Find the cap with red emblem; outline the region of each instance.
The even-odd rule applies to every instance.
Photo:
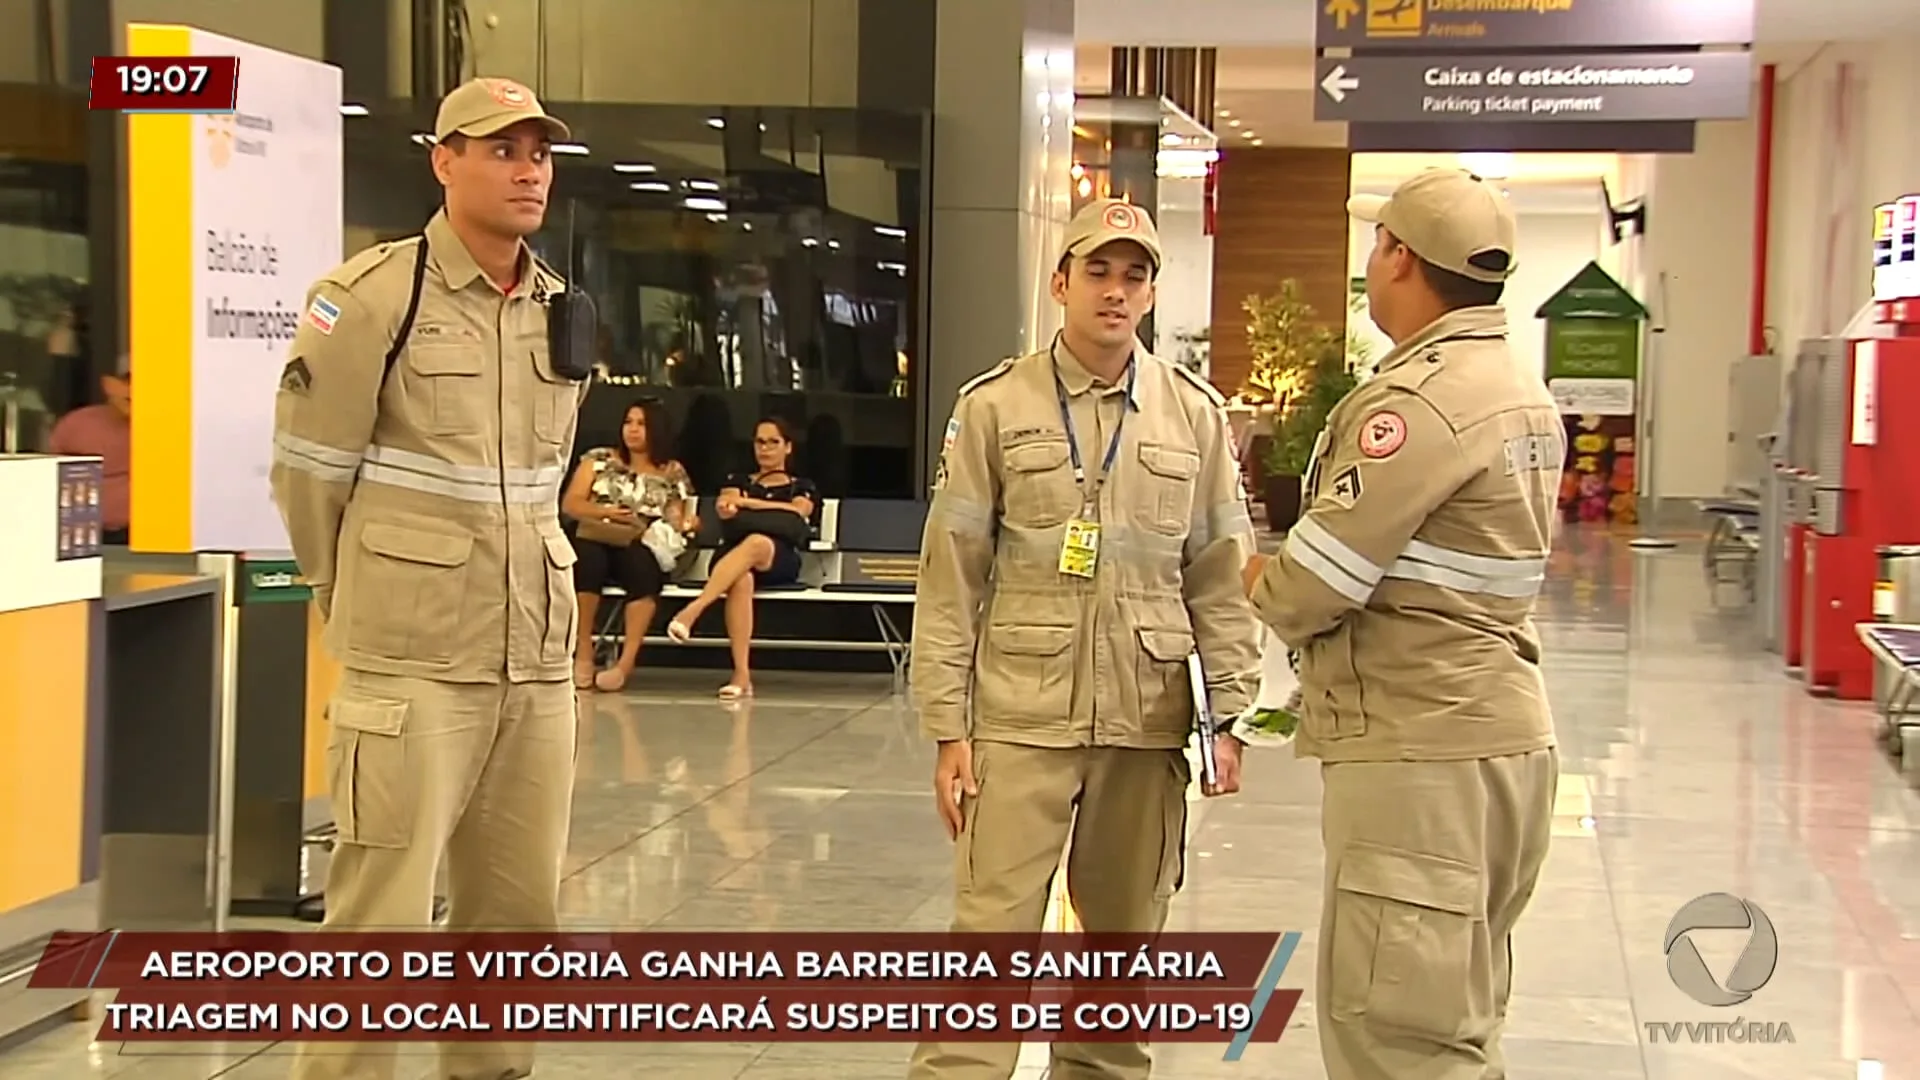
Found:
[[[1156,269],[1162,264],[1162,254],[1155,224],[1144,208],[1115,198],[1091,202],[1074,215],[1067,226],[1063,251],[1063,257],[1084,257],[1111,243],[1125,241],[1137,244],[1146,252]]]
[[[547,114],[532,92],[520,83],[508,79],[487,77],[473,79],[448,93],[439,107],[434,133],[436,140],[443,140],[454,133],[474,138],[485,138],[523,121],[538,121],[552,141],[565,141],[571,138],[567,125]]]

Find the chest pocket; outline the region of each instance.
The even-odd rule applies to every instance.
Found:
[[[535,376],[533,410],[533,426],[537,439],[548,446],[557,447],[565,441],[570,430],[578,404],[578,384],[559,375],[553,370],[547,345],[543,340],[526,351]]]
[[[1069,462],[1069,448],[1064,438],[1051,438],[1023,443],[1003,449],[1004,477],[1003,503],[1008,523],[1018,527],[1051,527],[1065,523],[1077,511],[1079,500]]]
[[[485,360],[483,344],[476,339],[449,338],[444,340],[416,340],[408,345],[405,359],[408,393],[422,429],[435,436],[455,436],[477,434],[484,428],[485,404],[481,377]]]
[[[1142,442],[1137,450],[1141,470],[1143,499],[1140,504],[1149,516],[1146,524],[1156,532],[1167,535],[1185,536],[1191,527],[1196,481],[1200,460],[1196,451],[1161,443]]]

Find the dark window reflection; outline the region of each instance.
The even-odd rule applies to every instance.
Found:
[[[1,87],[20,107],[0,133],[0,453],[45,451],[53,424],[66,412],[100,399],[93,375],[91,318],[86,292],[90,275],[84,97],[50,86],[7,84]]]
[[[751,426],[762,414],[778,414],[802,431],[801,466],[828,495],[914,498],[912,373],[923,326],[919,261],[925,134],[923,117],[848,109],[717,109],[548,102],[548,107],[571,125],[581,145],[559,148],[554,203],[536,249],[594,295],[601,315],[600,379],[583,415],[580,449],[612,442],[626,404],[642,392],[662,397],[673,411],[685,465],[702,491],[713,492],[727,473],[748,466]],[[415,231],[438,202],[423,142],[399,107],[348,122],[348,250]]]

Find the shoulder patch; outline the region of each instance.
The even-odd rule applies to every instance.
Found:
[[[1019,358],[1011,357],[1001,361],[989,370],[962,384],[958,392],[958,396],[965,397],[981,387],[1007,374],[1013,367]]]
[[[1358,447],[1363,456],[1370,459],[1382,459],[1392,456],[1405,444],[1408,433],[1407,421],[1399,412],[1389,409],[1376,409],[1364,418],[1359,424]]]
[[[532,259],[536,279],[549,294],[565,291],[567,284],[566,279],[543,260],[536,255]]]
[[[1167,363],[1167,366],[1190,385],[1201,391],[1212,406],[1223,409],[1227,404],[1227,398],[1208,381],[1196,373],[1178,364]]]
[[[380,267],[403,255],[410,262],[421,243],[418,236],[375,245],[358,253],[321,278],[322,282],[334,284],[350,290],[365,277]]]

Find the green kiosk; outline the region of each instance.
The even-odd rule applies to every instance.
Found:
[[[1589,263],[1538,309],[1536,317],[1546,320],[1545,377],[1565,419],[1567,450],[1559,506],[1563,521],[1629,526],[1638,524],[1637,429],[1643,334],[1649,311],[1597,263]]]

